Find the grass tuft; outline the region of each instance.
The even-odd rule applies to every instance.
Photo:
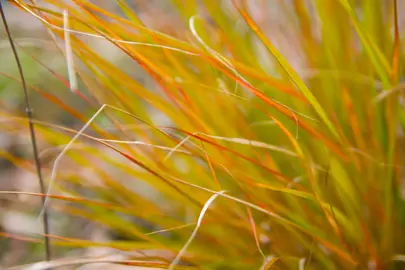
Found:
[[[401,6],[400,1],[336,0],[247,1],[243,0],[159,1],[134,5],[128,1],[112,1],[108,7],[96,1],[25,1],[13,0],[12,4],[41,22],[58,48],[67,68],[59,72],[33,54],[31,58],[59,83],[59,89],[27,84],[40,98],[42,106],[53,105],[69,115],[74,127],[41,119],[40,115],[33,119],[41,146],[39,158],[48,160],[42,167],[49,192],[3,191],[0,195],[36,196],[47,199],[40,215],[48,209],[53,217],[59,214],[74,224],[80,221],[108,232],[108,239],[102,242],[78,231],[66,233],[43,233],[50,238],[55,259],[49,262],[28,262],[33,269],[104,262],[153,268],[190,269],[400,269],[404,263],[405,250],[403,181],[405,116],[402,75],[404,61]],[[1,101],[0,118],[7,126],[0,126],[1,132],[14,136],[23,132],[27,119]],[[77,250],[106,247],[127,252],[119,259],[67,258],[67,247]],[[32,161],[0,148],[0,156],[23,170],[33,171]],[[2,232],[0,236],[41,246],[40,234],[26,236],[21,232]],[[86,104],[80,108],[57,96],[66,91],[74,103]],[[0,72],[7,80],[25,83],[11,74]]]

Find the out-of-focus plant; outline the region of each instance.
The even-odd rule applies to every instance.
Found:
[[[302,0],[280,1],[196,1],[180,0],[164,1],[167,14],[151,9],[156,22],[162,15],[170,18],[165,25],[154,25],[139,16],[140,5],[136,10],[125,1],[114,1],[121,12],[112,12],[88,1],[44,1],[40,3],[13,0],[13,4],[42,21],[56,40],[63,39],[66,44],[63,51],[69,63],[72,94],[86,102],[91,113],[85,115],[68,106],[60,99],[52,101],[84,124],[80,131],[40,121],[35,122],[40,139],[52,147],[47,151],[50,161],[44,167],[50,189],[47,206],[51,214],[57,211],[103,225],[122,239],[104,242],[50,235],[53,245],[81,248],[102,246],[137,252],[121,264],[168,268],[230,269],[393,269],[403,264],[405,250],[403,184],[403,135],[405,123],[401,77],[403,57],[400,13],[397,1]],[[126,56],[126,63],[119,66],[87,44],[87,39],[98,39],[112,44]],[[2,131],[13,134],[25,130],[27,120],[3,109],[0,114],[8,126],[1,126]],[[2,156],[30,170],[31,164],[4,151]],[[80,259],[72,259],[70,263],[84,264]],[[78,80],[80,85],[76,89],[71,80]],[[4,233],[7,237],[21,237],[16,234]],[[39,241],[27,236],[26,241]]]

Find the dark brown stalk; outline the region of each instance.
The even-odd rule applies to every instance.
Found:
[[[46,194],[46,190],[41,171],[41,166],[40,161],[38,157],[38,151],[35,132],[35,128],[33,122],[32,110],[30,105],[28,92],[24,75],[20,59],[10,32],[4,11],[2,1],[0,1],[0,12],[2,19],[8,38],[18,69],[20,75],[24,93],[25,99],[26,114],[28,121],[29,125],[29,129],[33,151],[33,153],[37,175],[39,180],[40,187],[40,191],[42,194]],[[47,235],[49,235],[49,224],[48,213],[47,209],[44,209],[44,213],[42,217],[43,223],[44,236],[45,248],[45,258],[48,262],[51,258],[50,241]],[[44,205],[46,197],[43,195],[42,200],[43,205]]]

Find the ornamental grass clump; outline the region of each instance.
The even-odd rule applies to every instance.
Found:
[[[52,257],[48,265],[93,263],[102,259],[64,256],[68,250],[104,247],[129,252],[111,263],[173,269],[403,269],[405,257],[403,181],[405,116],[402,77],[403,61],[401,1],[335,0],[247,1],[177,0],[138,4],[117,0],[103,6],[96,1],[15,1],[11,3],[38,19],[47,30],[49,39],[66,60],[66,70],[56,71],[41,63],[65,85],[46,93],[30,88],[42,97],[41,106],[56,105],[73,119],[75,128],[41,120],[34,114],[36,133],[49,159],[41,168],[48,190],[40,216],[47,211],[50,217],[61,214],[73,221],[78,218],[113,233],[106,241],[74,235],[58,235],[52,223],[47,237],[51,244]],[[1,114],[9,123],[1,132],[26,132],[27,120],[22,114],[2,109]],[[66,104],[55,92],[70,91],[72,98],[86,105],[79,110]],[[32,171],[31,158],[22,159],[2,151],[2,156]],[[29,236],[26,241],[42,241],[41,236]]]

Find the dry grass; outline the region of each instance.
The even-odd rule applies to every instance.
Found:
[[[117,0],[114,11],[86,1],[45,1],[38,3],[13,0],[13,4],[40,20],[57,41],[62,39],[67,65],[66,75],[55,74],[58,78],[69,77],[65,90],[89,105],[86,112],[80,112],[66,105],[63,100],[45,99],[69,112],[83,128],[76,131],[53,123],[35,121],[39,138],[48,148],[53,161],[43,168],[49,187],[46,206],[51,214],[57,211],[68,217],[79,217],[124,236],[125,240],[98,241],[58,235],[49,236],[53,245],[80,248],[105,246],[119,250],[136,251],[138,255],[127,255],[125,264],[165,268],[220,269],[399,269],[403,263],[404,249],[403,153],[405,120],[401,79],[403,58],[400,9],[402,4],[395,1],[303,0],[279,1],[189,1],[173,0],[155,8],[145,5],[153,15],[168,20],[162,25],[140,18],[142,3],[136,10],[125,1]],[[15,112],[1,110],[1,117],[9,124],[1,131],[15,134],[25,129],[27,122]],[[87,43],[92,38],[120,49],[121,62],[114,61]],[[31,162],[2,151],[1,156],[22,167],[32,171]],[[39,237],[3,232],[2,236],[40,242]],[[66,262],[80,264],[83,259],[77,258]]]

